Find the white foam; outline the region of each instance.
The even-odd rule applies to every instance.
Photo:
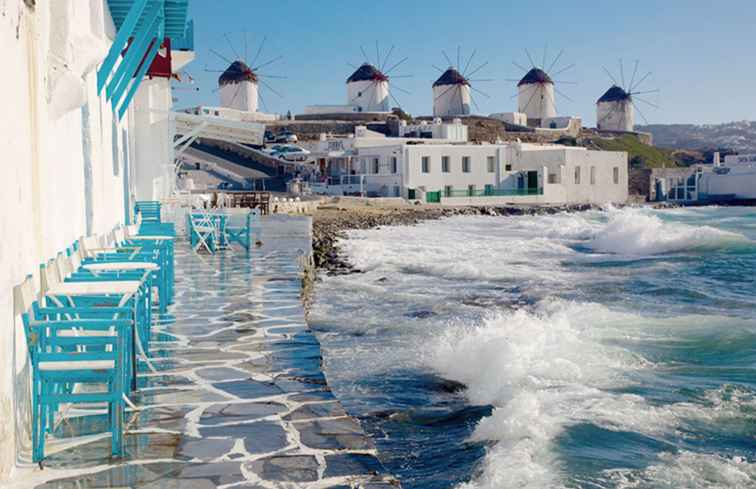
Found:
[[[624,208],[620,210],[612,209],[608,211],[609,222],[587,243],[594,251],[626,255],[654,255],[682,251],[697,251],[717,249],[739,244],[745,244],[750,241],[743,235],[718,229],[710,226],[696,226],[675,222],[664,222],[657,213],[651,213],[648,209]]]

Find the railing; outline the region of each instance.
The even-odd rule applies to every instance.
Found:
[[[488,197],[511,196],[518,196],[539,195],[543,195],[543,188],[518,188],[514,189],[489,189],[475,190],[471,191],[470,189],[455,189],[441,194],[445,197]]]

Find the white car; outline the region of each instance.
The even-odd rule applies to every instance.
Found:
[[[307,161],[310,157],[310,151],[307,150],[298,146],[291,145],[287,145],[277,150],[276,152],[272,153],[273,156],[289,161]]]

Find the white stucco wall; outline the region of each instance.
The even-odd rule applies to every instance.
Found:
[[[389,83],[385,81],[364,80],[347,83],[347,105],[357,106],[359,112],[385,112],[389,111]]]
[[[554,94],[554,86],[550,83],[531,83],[518,86],[518,112],[527,114],[528,119],[543,119],[557,116],[556,112]]]
[[[245,81],[238,83],[232,83],[221,86],[219,91],[220,95],[220,103],[221,107],[250,112],[256,112],[258,109],[258,84],[250,81]]]
[[[140,125],[151,115],[149,110],[135,111],[132,106],[122,120],[116,121],[110,104],[96,93],[96,69],[111,41],[113,30],[104,0],[37,0],[34,8],[28,8],[23,0],[6,0],[0,4],[0,56],[7,74],[3,77],[0,101],[4,116],[0,118],[0,157],[4,187],[0,195],[0,236],[0,354],[0,458],[0,488],[13,471],[17,458],[29,449],[29,392],[27,351],[20,317],[15,317],[12,290],[29,274],[38,275],[39,265],[71,245],[76,239],[88,233],[103,233],[124,222],[127,207],[124,200],[125,175],[144,177],[143,165],[136,164],[137,149],[145,162],[163,161],[171,142],[164,122],[168,115],[154,115],[144,131]],[[152,103],[169,110],[171,100],[168,80],[155,80],[156,90],[140,88],[137,97],[144,109]],[[136,142],[134,132],[140,132],[145,139]],[[127,173],[126,160],[131,167]]]
[[[612,131],[627,131],[629,132],[634,130],[634,109],[632,105],[629,101],[614,101],[610,102],[601,102],[597,104],[597,128],[601,130]]]
[[[441,117],[470,114],[470,105],[471,101],[469,85],[460,84],[454,85],[441,85],[433,86],[433,115]]]

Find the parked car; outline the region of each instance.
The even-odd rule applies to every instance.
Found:
[[[275,136],[275,143],[294,143],[298,141],[298,139],[296,135],[289,131],[284,131]]]
[[[264,143],[266,143],[266,144],[275,142],[276,138],[276,137],[271,130],[266,130],[264,134]]]
[[[310,157],[310,151],[300,147],[296,146],[288,146],[285,151],[279,153],[278,157],[288,161],[307,161]]]

